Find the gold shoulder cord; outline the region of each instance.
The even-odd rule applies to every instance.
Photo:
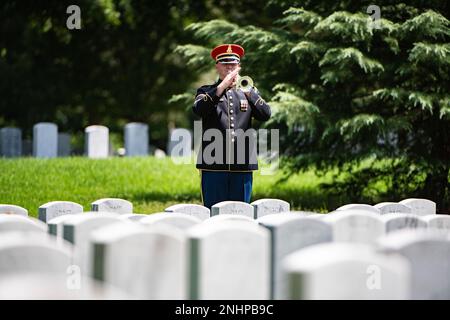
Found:
[[[206,101],[207,99],[206,95],[204,94],[200,94],[195,97],[197,98],[194,103],[195,104],[200,101],[202,100]]]

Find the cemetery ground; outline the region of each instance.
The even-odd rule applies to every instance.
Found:
[[[195,168],[195,164],[175,164],[170,157],[163,158],[145,157],[94,159],[79,157],[67,157],[69,158],[46,159],[25,158],[15,159],[0,159],[0,203],[16,204],[28,209],[30,215],[37,217],[37,208],[47,202],[57,200],[71,201],[82,204],[85,211],[90,211],[90,202],[102,198],[121,198],[133,202],[135,213],[153,213],[163,211],[166,207],[178,203],[201,203],[199,171]],[[292,210],[306,210],[320,212],[326,212],[350,201],[344,197],[338,198],[331,196],[319,188],[319,183],[331,181],[331,174],[319,178],[313,171],[291,175],[284,181],[279,181],[284,175],[280,169],[273,175],[262,175],[260,170],[254,172],[252,201],[262,198],[277,198],[290,202]]]

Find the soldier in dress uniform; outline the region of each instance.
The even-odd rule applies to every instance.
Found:
[[[251,197],[253,176],[252,171],[258,169],[255,132],[251,125],[252,118],[262,121],[267,121],[271,115],[270,107],[261,97],[255,87],[246,92],[236,88],[236,82],[241,67],[240,61],[244,54],[244,48],[236,44],[223,44],[214,48],[211,52],[211,57],[215,61],[219,79],[213,84],[200,87],[197,91],[192,111],[202,119],[202,143],[199,151],[196,168],[200,169],[202,202],[209,208],[216,203],[228,200],[245,202],[250,203]]]

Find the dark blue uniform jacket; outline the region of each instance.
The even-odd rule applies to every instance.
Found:
[[[252,118],[262,121],[267,121],[271,115],[271,111],[270,107],[261,97],[256,89],[251,89],[248,99],[242,90],[230,89],[225,90],[220,97],[216,96],[217,85],[222,81],[220,80],[213,84],[200,87],[197,91],[192,111],[202,119],[202,143],[199,151],[196,168],[206,170],[233,171],[249,171],[258,169],[256,154],[257,141],[254,135],[255,131],[251,125]]]

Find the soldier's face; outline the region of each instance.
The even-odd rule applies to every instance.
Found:
[[[219,78],[222,80],[230,73],[239,67],[240,67],[240,64],[238,63],[233,63],[225,64],[217,63],[216,66],[217,71],[219,75]]]

